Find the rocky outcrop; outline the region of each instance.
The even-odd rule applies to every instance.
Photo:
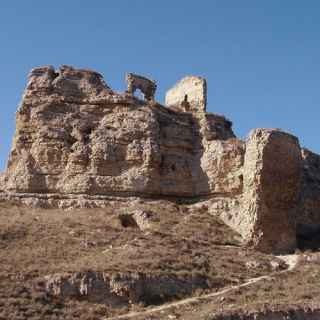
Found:
[[[101,75],[94,71],[63,66],[56,70],[50,66],[33,69],[16,117],[16,131],[6,171],[1,177],[1,199],[42,207],[82,208],[107,206],[108,202],[130,197],[188,199],[194,202],[206,199],[204,206],[212,215],[219,216],[223,221],[243,236],[246,243],[261,250],[269,252],[283,252],[292,250],[296,244],[297,227],[307,231],[309,225],[320,224],[320,156],[301,148],[296,137],[276,129],[256,129],[246,142],[237,139],[232,130],[232,123],[223,116],[206,112],[206,82],[204,78],[190,76],[183,79],[167,93],[165,107],[153,100],[156,82],[132,73],[126,93],[115,93],[104,81]],[[135,89],[143,90],[147,99],[141,100],[133,96]]]
[[[320,156],[306,149],[302,149],[303,169],[303,185],[301,194],[300,213],[297,217],[297,235],[298,247],[301,249],[313,249],[317,250],[320,246],[320,174]]]
[[[205,277],[196,275],[188,277],[173,275],[148,275],[139,273],[131,274],[107,274],[100,272],[90,271],[86,272],[71,274],[61,274],[49,275],[38,281],[36,291],[42,291],[54,297],[58,297],[62,299],[75,298],[97,303],[102,303],[117,308],[132,304],[142,303],[146,305],[163,303],[170,300],[183,297],[192,294],[195,290],[208,288],[207,280]]]
[[[0,172],[0,192],[2,192],[4,188],[5,184],[5,172]]]
[[[299,218],[298,222],[308,224],[320,225],[320,166],[320,155],[314,153],[306,149],[302,149],[303,167],[303,179],[302,202],[302,213]]]
[[[269,130],[257,129],[251,133],[246,145],[245,159],[243,172],[244,176],[243,215],[243,233],[249,244],[263,251],[286,252],[293,250],[296,246],[296,217],[299,212],[299,200],[302,184],[302,160],[299,143],[297,138],[289,134],[275,130]]]
[[[216,160],[222,164],[208,177],[206,171],[213,154],[226,153],[231,148],[223,141],[234,136],[231,126],[231,122],[222,117],[212,115],[200,121],[190,114],[174,112],[156,103],[145,102],[127,94],[115,94],[105,83],[98,73],[87,70],[77,70],[63,65],[57,72],[51,67],[38,68],[33,70],[20,107],[17,113],[15,137],[6,172],[6,190],[17,193],[116,195],[190,196],[207,195],[220,190],[212,180],[223,179],[225,167],[222,163],[226,161],[224,156]],[[223,191],[231,192],[235,187],[224,182]],[[204,141],[217,140],[217,153],[214,145],[207,146]]]

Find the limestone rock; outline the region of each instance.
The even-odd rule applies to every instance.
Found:
[[[206,80],[201,77],[191,76],[187,76],[181,80],[172,88],[166,93],[165,104],[170,108],[174,110],[181,111],[192,112],[197,113],[206,112],[207,96],[207,89]]]
[[[237,139],[221,140],[222,139],[203,144],[205,148],[201,161],[201,167],[207,178],[206,184],[208,185],[208,190],[215,193],[234,195],[242,193],[243,185],[242,170],[244,155],[244,144]]]
[[[199,275],[184,277],[178,277],[175,275],[151,275],[140,273],[114,274],[110,274],[88,271],[90,272],[80,272],[72,274],[55,274],[46,276],[42,281],[39,281],[43,288],[38,286],[37,290],[41,289],[52,296],[58,297],[61,299],[76,298],[97,303],[102,303],[114,307],[119,307],[134,303],[144,303],[148,305],[154,301],[164,301],[179,297],[189,295],[197,289],[206,289],[208,286],[206,278]]]
[[[4,191],[5,181],[5,172],[0,172],[0,192]]]
[[[235,136],[232,130],[232,122],[227,119],[223,116],[215,114],[209,113],[200,114],[197,115],[197,116],[203,137],[208,141],[217,140],[227,140],[235,137]]]
[[[320,155],[314,153],[306,149],[302,149],[303,167],[303,178],[302,203],[302,213],[298,220],[299,223],[306,224],[320,225],[320,161]]]
[[[33,69],[30,74],[25,97],[36,94],[57,94],[68,98],[73,97],[77,97],[81,98],[106,94],[110,94],[112,92],[103,80],[102,75],[92,70],[80,69],[75,69],[70,66],[62,65],[57,72],[56,72],[52,66],[41,67]]]
[[[243,222],[242,220],[243,231],[249,244],[263,251],[272,252],[287,252],[294,249],[296,245],[296,229],[295,231],[296,218],[299,208],[299,199],[302,183],[302,160],[299,143],[297,138],[291,135],[281,131],[272,129],[257,129],[251,133],[246,145],[246,149],[243,173],[244,177],[243,212]]]
[[[234,136],[230,121],[222,117],[208,116],[203,123],[189,113],[177,113],[155,102],[141,101],[132,96],[114,93],[105,83],[101,75],[93,71],[76,69],[63,65],[57,72],[51,66],[33,69],[16,118],[16,131],[6,173],[6,190],[20,193],[114,195],[148,195],[193,196],[217,192],[216,182],[208,182],[207,173],[202,171],[201,164],[206,168],[212,159],[215,149],[229,149],[218,144],[209,146],[210,140],[227,139]],[[218,150],[214,161],[219,161],[223,164],[211,174],[214,180],[224,175],[224,159],[219,160],[220,154]],[[226,185],[223,190],[230,193],[235,187]]]
[[[296,137],[276,129],[258,129],[252,132],[246,143],[236,138],[232,129],[232,123],[223,116],[206,112],[206,80],[200,77],[187,76],[167,92],[166,107],[154,101],[156,82],[130,73],[127,93],[115,93],[105,82],[100,74],[95,71],[62,66],[56,71],[51,65],[31,70],[28,84],[16,116],[16,130],[6,170],[0,177],[0,200],[46,208],[57,207],[67,209],[105,207],[112,201],[154,197],[195,202],[192,210],[199,208],[219,217],[242,236],[248,245],[267,252],[288,252],[296,246],[296,235],[307,230],[318,230],[320,226],[320,156],[300,147]],[[144,213],[128,213],[139,228],[148,230],[153,220]],[[140,100],[133,95],[136,89],[143,90],[146,100]],[[206,200],[197,205],[197,200]]]

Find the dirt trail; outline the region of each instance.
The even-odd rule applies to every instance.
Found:
[[[166,304],[146,310],[138,312],[132,312],[122,315],[114,317],[108,318],[103,319],[105,320],[121,320],[131,319],[137,316],[147,316],[157,312],[183,305],[186,305],[190,303],[194,303],[210,298],[225,294],[231,291],[241,288],[249,286],[263,280],[271,280],[275,275],[270,276],[262,276],[250,279],[246,282],[242,284],[234,286],[229,287],[220,291],[212,293],[198,297],[194,297],[185,299],[175,302]],[[280,274],[292,271],[298,263],[298,255],[294,254],[292,255],[282,255],[277,257],[282,260],[287,264],[288,268],[276,274]]]

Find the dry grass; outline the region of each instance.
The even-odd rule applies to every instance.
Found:
[[[122,313],[128,310],[109,310],[102,304],[94,304],[84,300],[57,300],[33,289],[38,279],[48,274],[91,270],[112,273],[140,272],[147,274],[203,275],[207,279],[209,291],[217,290],[227,285],[240,283],[249,278],[272,272],[269,261],[275,258],[239,248],[239,236],[218,220],[210,216],[205,212],[192,212],[187,207],[164,201],[137,201],[133,203],[111,203],[109,208],[71,211],[53,210],[38,210],[1,204],[0,211],[0,319],[98,319],[111,313]],[[136,210],[144,210],[150,213],[150,229],[142,230],[136,227],[123,227],[119,214],[128,214]],[[248,269],[245,263],[252,260],[261,261],[261,267]]]
[[[283,319],[288,319],[293,310],[305,310],[306,314],[310,314],[310,319],[319,319],[315,316],[311,317],[311,310],[320,311],[320,291],[318,286],[320,279],[320,253],[309,253],[308,256],[301,254],[297,267],[292,271],[284,273],[274,274],[270,279],[262,280],[249,286],[230,291],[226,294],[206,299],[200,300],[196,303],[191,304],[169,309],[164,312],[152,314],[148,319],[168,319],[169,314],[177,319],[190,320],[196,319],[203,320],[230,319],[256,319],[252,315],[260,312],[264,315],[271,311],[274,312],[281,311],[284,315],[287,311],[287,316],[283,315]],[[142,320],[144,316],[138,317],[135,320]],[[292,315],[292,319],[299,319],[297,318]]]
[[[247,312],[259,310],[263,310],[267,308],[277,310],[284,310],[292,308],[308,306],[319,307],[320,295],[318,284],[320,280],[320,275],[319,262],[315,263],[311,263],[301,262],[295,270],[275,276],[270,280],[265,280],[247,288],[230,293],[222,303],[216,299],[210,307],[218,308],[222,311],[231,313],[233,311]],[[207,316],[202,319],[211,319]]]

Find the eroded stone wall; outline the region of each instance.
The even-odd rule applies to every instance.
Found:
[[[244,180],[244,190],[242,208],[242,231],[248,244],[263,251],[270,252],[287,252],[296,248],[296,218],[299,213],[299,203],[302,186],[302,160],[299,143],[297,138],[287,133],[272,129],[257,129],[250,134],[247,142],[243,172]]]
[[[299,217],[298,222],[302,224],[311,224],[320,226],[320,155],[314,153],[306,149],[302,149],[303,167],[303,187],[301,199],[302,201],[302,213]]]
[[[206,112],[207,96],[207,88],[206,81],[204,78],[193,76],[187,76],[181,80],[172,88],[166,93],[165,104],[168,107],[178,111],[199,113]]]

